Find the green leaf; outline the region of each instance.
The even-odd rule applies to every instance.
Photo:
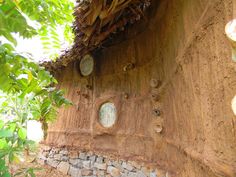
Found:
[[[8,127],[10,131],[14,132],[15,131],[17,126],[16,123],[17,122],[12,122],[8,125],[10,126]]]
[[[10,42],[11,42],[16,46],[17,45],[17,41],[16,40],[12,35],[11,33],[4,31],[6,30],[1,30],[0,28],[0,35],[2,35]]]
[[[16,49],[10,44],[5,43],[5,44],[2,45],[3,47],[8,49],[10,51],[14,51]]]
[[[18,131],[18,135],[21,139],[25,140],[27,136],[27,130],[24,128],[20,128]]]
[[[0,130],[0,138],[8,138],[13,136],[13,132],[9,130],[5,129],[7,130],[4,129],[2,130]]]
[[[4,149],[4,148],[8,147],[7,141],[4,139],[0,139],[0,149]]]
[[[9,172],[5,172],[3,175],[3,177],[11,177],[11,176]]]
[[[4,121],[2,120],[0,120],[0,129],[2,129],[4,125]]]
[[[30,71],[28,71],[28,81],[31,82],[33,78],[32,72]]]

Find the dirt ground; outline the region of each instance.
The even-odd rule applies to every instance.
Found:
[[[70,177],[61,173],[55,169],[51,167],[46,165],[42,165],[36,162],[37,161],[29,162],[25,161],[25,162],[18,163],[10,166],[11,173],[14,174],[20,169],[25,168],[36,168],[41,170],[36,170],[35,173],[36,177]],[[19,177],[24,177],[24,175],[20,175]]]

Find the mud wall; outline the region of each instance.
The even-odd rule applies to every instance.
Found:
[[[46,143],[56,146],[66,146],[93,151],[127,159],[142,161],[159,166],[173,172],[174,175],[184,177],[197,177],[236,176],[236,142],[235,117],[231,108],[231,101],[235,95],[236,85],[236,64],[231,61],[231,50],[224,33],[224,26],[233,16],[233,0],[168,0],[154,3],[149,11],[149,19],[145,22],[131,28],[119,37],[114,46],[105,48],[101,51],[95,53],[94,57],[96,61],[95,70],[91,77],[85,78],[81,77],[76,63],[72,64],[57,76],[61,87],[66,90],[67,97],[73,101],[74,106],[60,111],[58,120],[50,126],[48,137]],[[113,101],[118,109],[118,120],[113,128],[109,129],[103,128],[98,122],[98,108],[104,101]],[[125,72],[124,67],[130,63],[134,63],[135,67]],[[157,88],[152,87],[154,81],[161,81]],[[157,114],[156,110],[160,110],[160,115]],[[156,132],[162,128],[161,133]]]

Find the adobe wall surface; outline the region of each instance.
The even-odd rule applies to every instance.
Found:
[[[231,101],[235,95],[236,85],[236,64],[231,61],[231,50],[224,33],[225,24],[233,17],[233,0],[170,0],[159,2],[155,1],[149,13],[150,19],[144,23],[132,28],[122,35],[114,46],[108,47],[95,54],[96,65],[94,73],[88,78],[81,77],[75,63],[65,69],[58,77],[60,87],[66,90],[68,98],[73,101],[74,106],[60,111],[58,120],[50,127],[46,143],[55,146],[66,146],[84,150],[88,150],[124,159],[139,161],[158,166],[171,172],[176,176],[185,177],[210,177],[223,176],[236,177],[236,142],[235,117],[231,108]],[[118,111],[118,119],[114,127],[109,129],[103,128],[98,122],[98,109],[101,104],[107,101],[114,102]],[[135,68],[124,72],[124,67],[130,63],[134,63]],[[155,87],[155,81],[161,81],[161,84]],[[87,85],[92,86],[91,90]]]

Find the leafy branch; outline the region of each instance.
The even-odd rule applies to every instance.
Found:
[[[71,30],[70,26],[73,19],[72,15],[73,7],[73,3],[68,0],[0,0],[0,39],[3,37],[8,40],[8,44],[0,42],[0,176],[7,177],[15,174],[10,174],[8,165],[15,161],[19,161],[19,157],[23,154],[24,149],[28,149],[34,143],[27,139],[27,122],[30,120],[36,120],[41,122],[46,136],[47,124],[56,119],[57,111],[61,106],[68,105],[72,103],[63,97],[64,92],[53,87],[57,84],[56,79],[48,72],[37,64],[30,58],[26,58],[15,51],[15,46],[17,46],[16,34],[24,38],[30,38],[38,34],[45,44],[45,48],[51,49],[60,47],[61,45],[57,32],[57,27],[60,26],[64,31],[65,38],[71,40]],[[17,175],[22,174],[30,176],[34,176],[33,169],[22,169]],[[33,26],[28,23],[32,21],[38,25]]]

